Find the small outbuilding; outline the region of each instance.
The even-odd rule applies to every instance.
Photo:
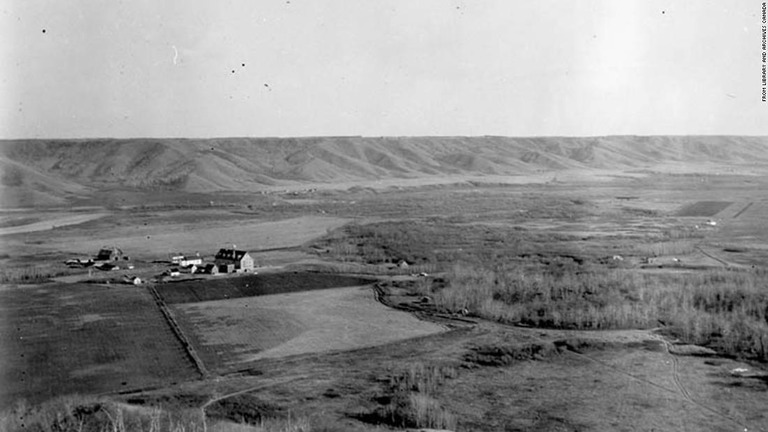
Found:
[[[202,258],[199,253],[191,254],[179,254],[181,253],[171,256],[171,262],[181,267],[188,267],[192,265],[202,265]]]
[[[235,266],[234,264],[221,264],[217,267],[219,267],[219,273],[233,273],[236,271]]]
[[[141,285],[143,282],[139,277],[135,276],[125,276],[123,279],[124,283],[129,284],[137,285]]]

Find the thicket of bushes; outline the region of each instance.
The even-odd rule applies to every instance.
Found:
[[[577,253],[571,243],[580,237],[554,233],[531,232],[512,226],[506,227],[451,223],[441,218],[427,221],[384,222],[368,224],[349,224],[339,229],[331,231],[312,245],[315,251],[322,250],[321,254],[338,261],[369,264],[395,263],[402,259],[411,264],[443,266],[460,260],[477,262],[502,258],[507,259],[541,252],[545,247],[550,255]]]
[[[637,271],[594,267],[583,269],[570,268],[554,272],[499,266],[492,268],[457,262],[449,272],[447,287],[434,294],[437,306],[452,311],[467,310],[481,317],[503,322],[555,328],[600,329],[653,328],[661,325],[685,341],[710,347],[722,353],[768,361],[768,273],[714,270],[695,273],[645,274]]]
[[[419,362],[413,362],[403,369],[392,371],[386,384],[385,393],[377,398],[381,405],[373,411],[361,416],[362,420],[376,424],[385,424],[400,428],[415,428],[456,429],[456,417],[442,405],[435,397],[441,386],[448,380],[457,376],[456,367],[426,364]]]
[[[330,233],[314,246],[326,249],[331,257],[359,269],[402,259],[433,270],[424,272],[448,271],[449,287],[434,294],[437,306],[450,311],[470,311],[478,316],[504,322],[556,328],[595,329],[664,328],[687,342],[709,346],[723,354],[740,356],[768,361],[768,273],[715,270],[661,274],[645,273],[634,268],[633,258],[656,256],[681,256],[695,252],[697,243],[705,234],[693,227],[681,226],[651,227],[635,236],[641,240],[627,244],[623,237],[598,249],[596,245],[565,234],[530,231],[512,226],[504,227],[453,223],[442,219],[424,221],[383,222],[364,225],[352,224]],[[624,254],[624,261],[605,260],[606,248],[612,254]],[[427,286],[419,289],[421,295],[430,294]]]
[[[411,264],[419,264],[438,261],[438,254],[435,250],[435,241],[443,236],[439,226],[432,226],[415,222],[403,222],[397,223],[387,222],[367,225],[351,224],[347,225],[339,230],[332,232],[318,242],[317,246],[326,249],[333,258],[339,260],[347,262],[358,262],[370,264],[394,263],[403,260]]]
[[[54,277],[65,275],[70,273],[68,270],[55,268],[50,265],[43,265],[41,266],[35,266],[11,267],[0,270],[0,283],[6,284],[11,283],[31,284],[47,282]]]

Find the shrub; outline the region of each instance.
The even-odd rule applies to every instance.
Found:
[[[433,398],[425,394],[414,392],[400,393],[395,396],[389,404],[378,409],[374,415],[382,422],[396,427],[409,428],[422,428],[451,429],[455,428],[456,420],[454,416],[440,405],[440,403]]]
[[[371,423],[381,423],[400,428],[426,428],[451,429],[455,428],[456,418],[438,402],[434,396],[447,379],[455,378],[457,374],[456,368],[449,365],[428,365],[418,362],[409,364],[407,368],[392,372],[387,382],[388,386],[385,394],[377,398],[381,405],[368,414],[362,416],[362,419]]]
[[[33,284],[47,282],[50,278],[68,274],[68,271],[51,268],[50,266],[23,266],[25,267],[9,268],[0,270],[0,283],[6,284],[10,283]]]
[[[464,263],[455,264],[447,276],[448,287],[435,293],[435,305],[452,313],[466,309],[477,316],[502,322],[554,328],[605,329],[650,328],[662,323],[672,332],[688,342],[710,346],[722,353],[767,361],[768,357],[768,294],[763,288],[768,284],[766,272],[743,272],[716,270],[699,273],[683,273],[662,275],[642,274],[636,271],[591,267],[582,271],[552,272],[545,269],[531,270],[499,267],[492,269]]]
[[[208,428],[206,420],[199,409],[178,408],[169,411],[154,407],[133,407],[105,399],[82,396],[66,396],[49,401],[37,406],[29,406],[22,400],[14,407],[0,415],[0,430],[4,432],[202,432],[208,430],[212,432],[237,432],[256,429],[265,432],[309,432],[313,430],[310,419],[302,416],[262,417],[251,425],[232,423],[218,423]],[[325,425],[325,431],[331,426]]]

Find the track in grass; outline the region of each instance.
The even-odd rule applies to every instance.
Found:
[[[753,202],[749,202],[748,204],[733,216],[734,219],[738,218],[740,216],[745,212],[754,204]]]

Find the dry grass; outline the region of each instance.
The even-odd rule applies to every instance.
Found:
[[[165,409],[157,407],[143,407],[127,405],[102,398],[79,396],[63,396],[37,406],[28,406],[21,401],[15,407],[0,414],[0,429],[4,432],[208,432],[305,432],[331,430],[327,424],[314,428],[310,417],[289,415],[282,417],[263,417],[252,424],[244,423],[212,422],[203,417],[200,409],[186,408]]]
[[[406,368],[396,371],[392,371],[390,376],[389,383],[390,389],[396,392],[417,392],[427,394],[434,394],[447,380],[455,378],[458,374],[457,370],[454,366],[444,365],[428,365],[421,362],[415,362],[410,364]]]
[[[645,243],[640,243],[635,245],[635,251],[640,255],[648,257],[667,256],[681,256],[693,253],[696,249],[696,243],[690,240],[683,239],[663,242]]]
[[[310,265],[304,264],[301,268],[315,268],[319,271],[330,273],[351,274],[380,276],[407,275],[423,273],[432,274],[443,270],[443,266],[439,264],[433,263],[410,265],[407,267],[387,266],[379,264],[368,264],[345,262],[347,263],[325,263],[317,265]]]
[[[201,418],[199,410],[183,410],[175,412],[164,411],[158,408],[132,408],[106,399],[80,396],[63,396],[37,406],[27,406],[22,403],[17,404],[14,408],[3,413],[0,419],[0,430],[11,432],[182,432],[201,432],[205,430],[205,420]]]
[[[198,342],[196,348],[208,365],[233,365],[240,362],[298,354],[365,347],[440,332],[443,328],[435,324],[419,320],[406,313],[388,308],[377,302],[369,288],[352,287],[206,302],[174,306],[174,310],[186,333]]]
[[[10,284],[14,283],[21,284],[34,284],[46,282],[55,277],[72,273],[73,272],[50,265],[31,265],[33,266],[11,267],[0,270],[0,284]]]
[[[458,373],[455,367],[443,365],[429,365],[419,362],[415,362],[402,369],[391,371],[384,395],[380,395],[377,399],[383,403],[372,412],[360,417],[365,421],[378,424],[385,424],[396,427],[405,428],[420,428],[455,429],[457,421],[456,417],[443,406],[436,398],[441,386],[445,384],[447,380],[456,378]]]

